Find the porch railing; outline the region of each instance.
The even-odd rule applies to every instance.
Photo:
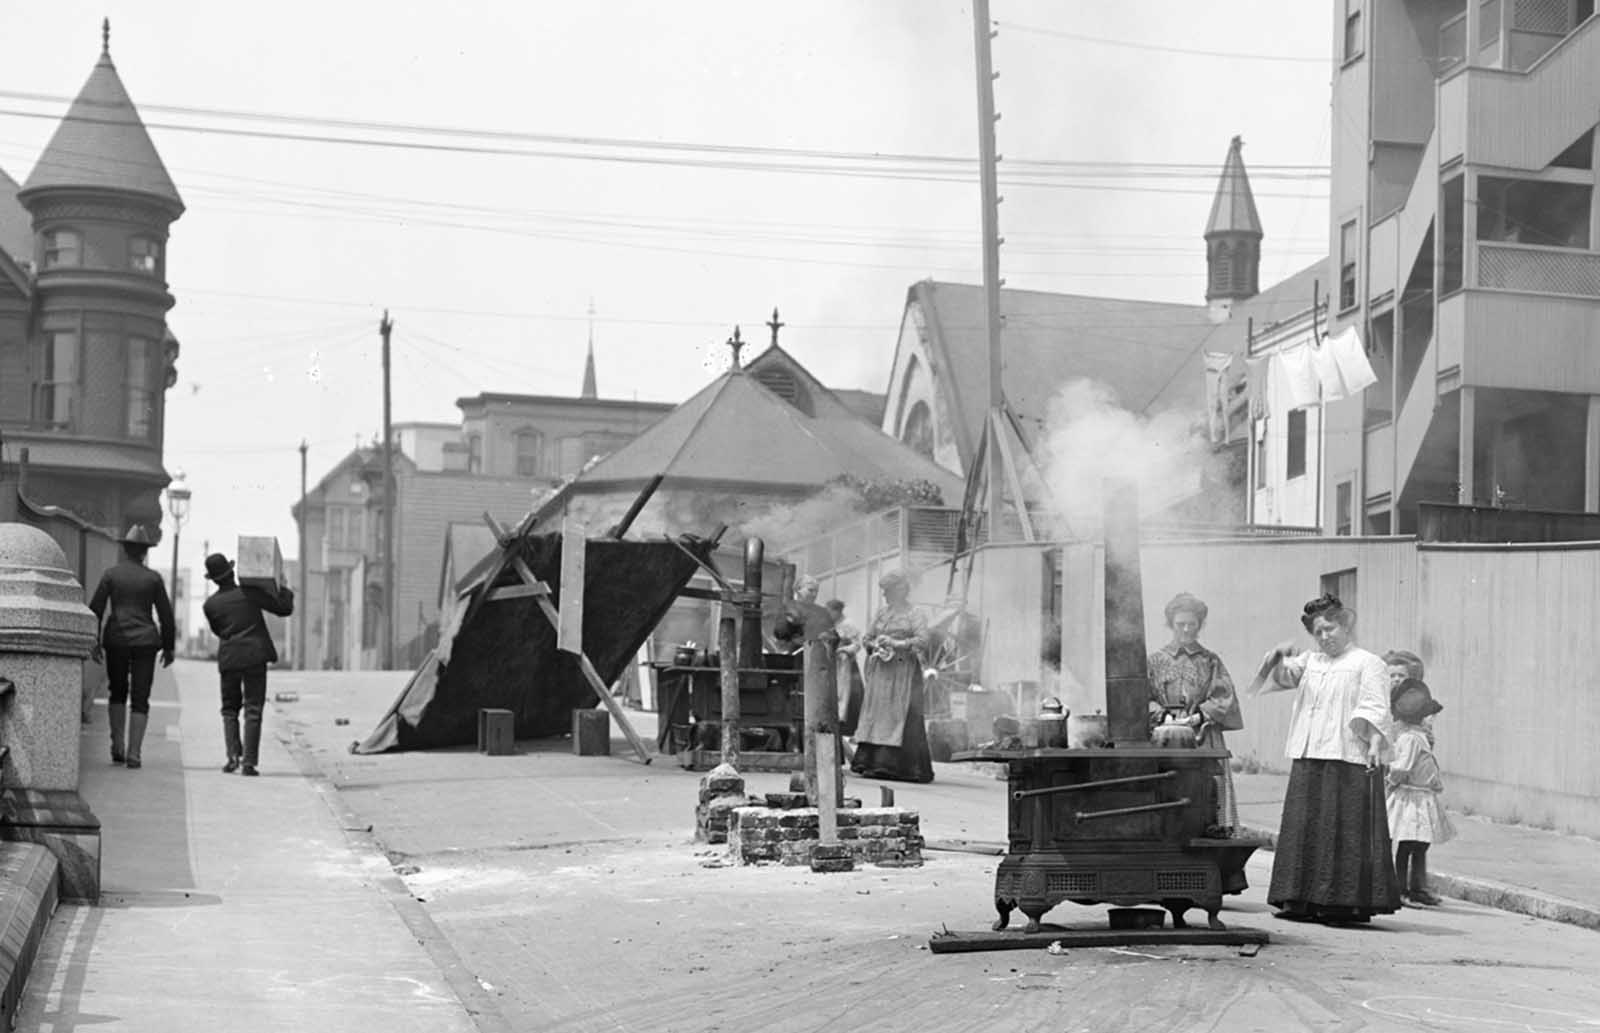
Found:
[[[1600,298],[1600,252],[1516,244],[1483,242],[1479,244],[1478,286],[1487,288]]]

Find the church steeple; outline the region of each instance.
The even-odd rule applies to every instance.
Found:
[[[1234,136],[1224,163],[1204,236],[1206,242],[1208,271],[1206,299],[1217,316],[1224,316],[1233,303],[1259,294],[1260,246],[1263,232],[1242,158],[1242,137]]]
[[[580,397],[584,399],[594,399],[598,398],[594,353],[594,340],[593,327],[594,307],[591,299],[588,312],[589,318],[588,347],[582,389]]]

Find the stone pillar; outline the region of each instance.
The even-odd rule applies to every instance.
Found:
[[[0,745],[9,749],[0,784],[6,814],[0,825],[0,839],[44,844],[60,861],[63,899],[96,901],[99,888],[99,823],[78,794],[83,663],[96,641],[95,621],[64,552],[48,534],[27,524],[0,523],[0,675],[15,687],[0,700]]]

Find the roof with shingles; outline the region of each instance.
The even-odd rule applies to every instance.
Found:
[[[960,496],[961,480],[867,422],[806,375],[818,404],[815,416],[808,416],[770,391],[742,368],[724,373],[632,441],[587,469],[570,487],[581,492],[588,486],[642,483],[659,474],[673,480],[745,484],[753,488],[822,485],[844,474],[876,480],[926,479],[936,484],[948,499]]]
[[[50,140],[23,188],[22,194],[57,188],[91,188],[146,195],[160,200],[182,212],[183,202],[112,62],[108,50],[103,50],[91,73]]]

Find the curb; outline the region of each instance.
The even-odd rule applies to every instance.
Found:
[[[338,789],[322,770],[314,754],[292,723],[285,722],[288,728],[275,732],[275,737],[286,749],[304,777],[312,784],[323,803],[340,824],[347,843],[354,850],[383,860],[382,872],[372,877],[375,886],[384,896],[437,968],[471,1022],[482,1033],[516,1033],[500,1012],[492,995],[467,968],[448,939],[433,921],[431,916],[393,869],[371,825],[363,823],[341,798]]]
[[[1600,931],[1600,909],[1586,904],[1508,884],[1432,870],[1428,876],[1434,891],[1445,896],[1508,912]],[[1275,850],[1277,833],[1257,826],[1241,825],[1240,830],[1267,842],[1264,849]]]

